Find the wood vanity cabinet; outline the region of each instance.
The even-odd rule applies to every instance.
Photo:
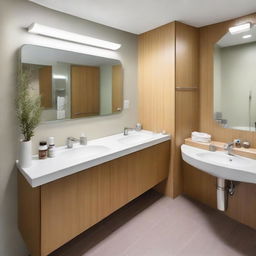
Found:
[[[33,189],[30,185],[19,172],[18,176],[18,218],[19,228],[23,237],[32,256],[45,256],[58,248],[132,200],[162,181],[167,178],[169,166],[170,146],[169,141],[161,143],[102,164],[91,168],[37,187]]]

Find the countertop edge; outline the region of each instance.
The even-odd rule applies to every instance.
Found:
[[[31,179],[23,169],[19,166],[18,161],[16,161],[16,163],[17,167],[22,174],[30,185],[34,188],[65,177],[76,173],[93,167],[104,163],[124,156],[141,150],[161,143],[171,140],[171,136],[169,135],[164,136],[166,137],[159,138],[151,141],[136,145],[132,147],[121,150],[117,152],[112,153],[108,155],[103,156],[99,158],[88,161],[54,172],[35,179]]]

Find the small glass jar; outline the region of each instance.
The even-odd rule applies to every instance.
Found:
[[[41,141],[39,144],[39,148],[38,155],[39,159],[45,159],[47,158],[47,154],[48,150],[47,143],[46,141]]]

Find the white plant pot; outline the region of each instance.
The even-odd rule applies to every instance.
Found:
[[[20,144],[19,162],[20,167],[25,168],[30,167],[32,163],[32,149],[31,140],[29,141],[21,141]]]

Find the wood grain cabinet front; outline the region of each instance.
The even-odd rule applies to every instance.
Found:
[[[170,145],[169,141],[167,141],[131,154],[125,156],[57,180],[43,185],[39,187],[33,188],[27,183],[23,176],[19,173],[18,177],[19,219],[19,228],[30,252],[32,256],[45,256],[58,248],[126,204],[143,193],[167,178],[169,167]]]

